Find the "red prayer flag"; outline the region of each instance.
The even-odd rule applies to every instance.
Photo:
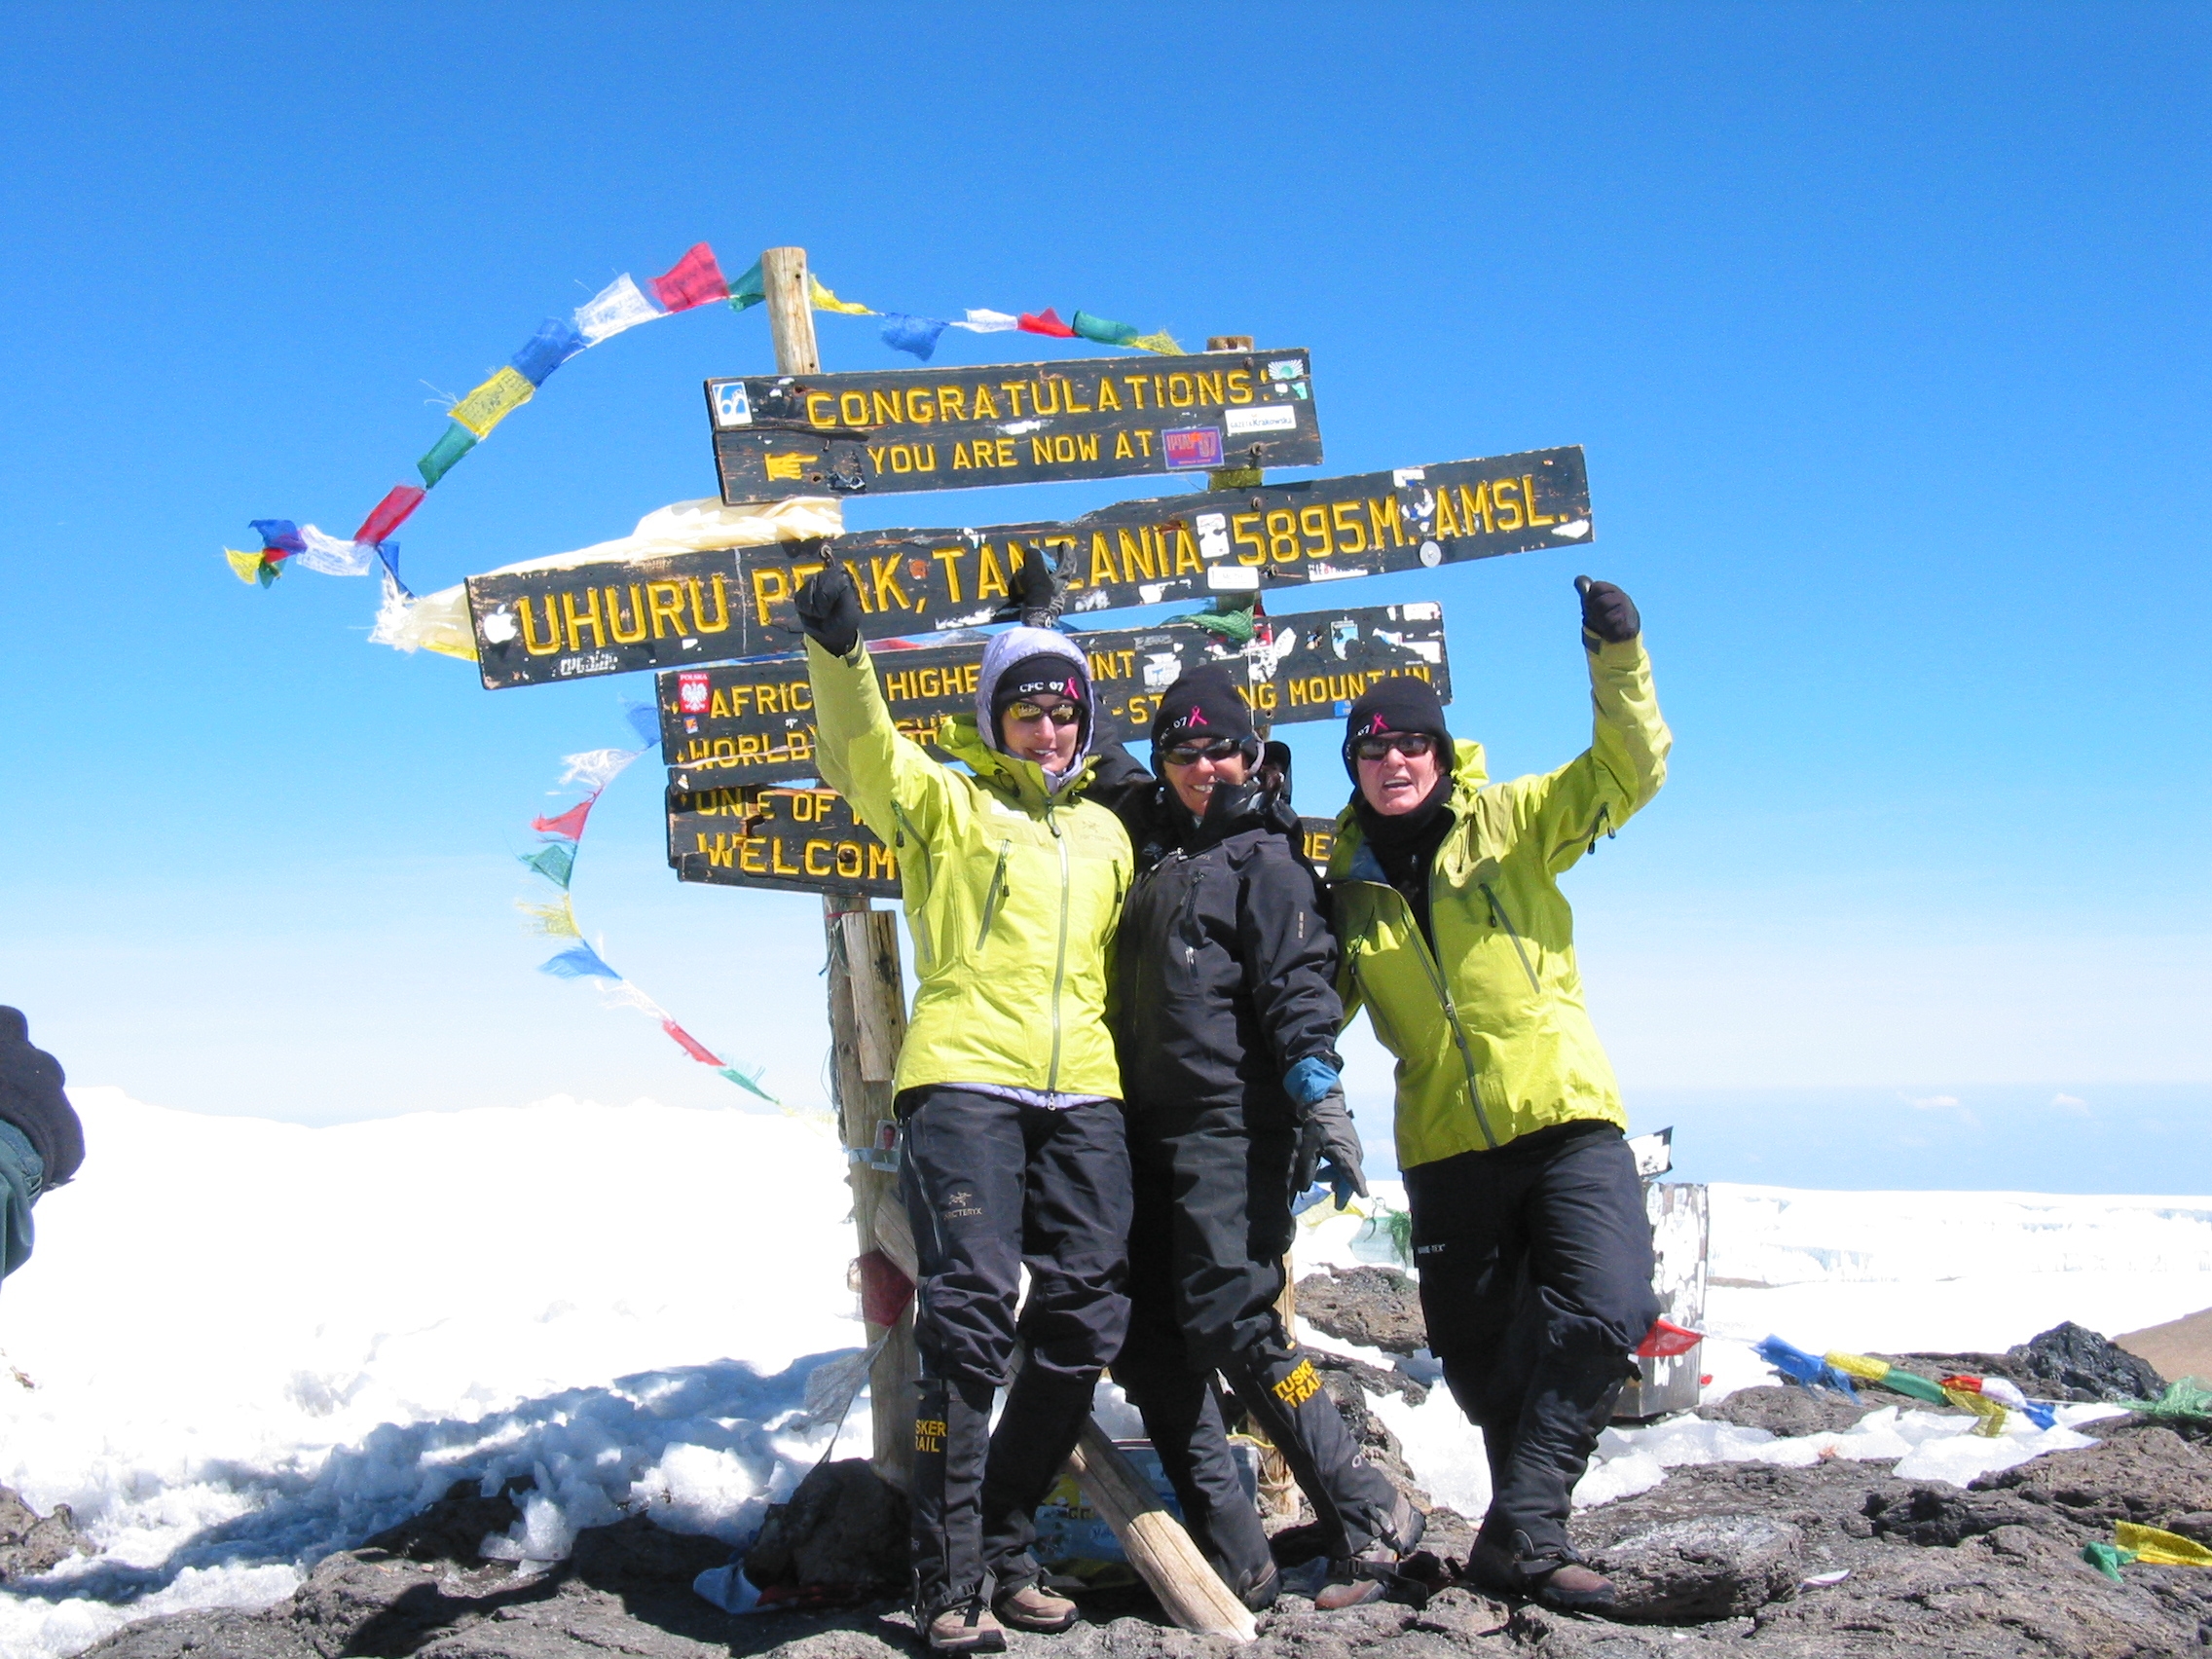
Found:
[[[1637,1356],[1645,1358],[1676,1357],[1687,1353],[1703,1340],[1703,1335],[1660,1317],[1634,1351]]]
[[[356,532],[352,539],[357,543],[373,546],[388,537],[411,514],[425,497],[426,491],[422,487],[402,484],[394,486],[378,504]]]
[[[1058,338],[1077,338],[1076,332],[1057,316],[1055,308],[1049,308],[1041,314],[1021,313],[1018,318],[1018,328],[1023,331]]]
[[[870,1249],[858,1259],[864,1320],[880,1328],[894,1325],[915,1291],[913,1282],[879,1249]]]
[[[702,241],[694,246],[666,274],[649,279],[649,285],[656,299],[671,313],[727,298],[728,285],[708,243]]]
[[[532,820],[532,829],[543,834],[573,840],[579,840],[588,815],[597,797],[597,791],[594,793],[558,816],[549,819],[541,817]]]
[[[720,1068],[725,1063],[707,1050],[672,1019],[663,1019],[660,1027],[696,1061]]]

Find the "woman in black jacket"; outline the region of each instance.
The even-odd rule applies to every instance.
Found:
[[[1341,1193],[1365,1190],[1358,1142],[1338,1086],[1336,955],[1279,764],[1259,767],[1260,748],[1244,703],[1226,670],[1211,666],[1188,673],[1165,693],[1152,731],[1156,783],[1124,758],[1120,790],[1099,794],[1123,813],[1139,865],[1118,930],[1113,1023],[1124,1082],[1135,1196],[1130,1250],[1131,1334],[1111,1371],[1141,1413],[1197,1541],[1231,1587],[1256,1608],[1273,1601],[1278,1578],[1258,1515],[1235,1473],[1212,1379],[1225,1376],[1240,1406],[1283,1455],[1317,1514],[1338,1570],[1316,1604],[1349,1605],[1382,1592],[1361,1569],[1414,1548],[1421,1516],[1358,1452],[1339,1411],[1276,1312],[1293,1228],[1290,1203],[1324,1159]]]

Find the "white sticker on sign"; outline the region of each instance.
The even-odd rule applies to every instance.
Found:
[[[1232,551],[1226,515],[1219,512],[1195,515],[1201,558],[1209,561],[1227,557]]]
[[[749,425],[753,420],[747,389],[743,382],[730,382],[718,385],[714,387],[716,420],[719,426]]]
[[[1217,566],[1207,569],[1207,587],[1213,591],[1258,591],[1260,574],[1256,569],[1239,566],[1224,567]]]
[[[1294,408],[1285,403],[1268,406],[1233,407],[1224,411],[1225,425],[1230,434],[1241,434],[1259,431],[1295,429],[1298,418]]]

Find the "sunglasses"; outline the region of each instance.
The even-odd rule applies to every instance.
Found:
[[[1431,754],[1437,747],[1437,741],[1432,734],[1418,732],[1395,732],[1360,738],[1353,743],[1352,751],[1357,760],[1380,761],[1394,750],[1412,758]]]
[[[1203,743],[1196,742],[1179,743],[1162,751],[1162,757],[1169,762],[1181,766],[1195,765],[1200,758],[1222,761],[1244,753],[1244,745],[1241,739],[1222,738]]]
[[[1024,699],[1014,701],[1006,707],[1006,718],[1013,721],[1024,723],[1050,721],[1056,725],[1071,726],[1081,724],[1081,710],[1079,704],[1063,703],[1048,707]]]

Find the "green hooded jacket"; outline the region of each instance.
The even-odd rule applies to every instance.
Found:
[[[897,1088],[972,1083],[1120,1099],[1122,1088],[1114,1046],[1104,1018],[1114,936],[1134,866],[1129,841],[1117,816],[1078,795],[1090,774],[1090,760],[1053,793],[1039,766],[985,746],[971,716],[953,716],[939,729],[938,745],[973,769],[973,777],[940,764],[895,725],[866,649],[839,660],[810,639],[806,648],[815,701],[824,780],[850,802],[860,820],[896,850],[919,985],[898,1069]]]
[[[1600,645],[1589,653],[1596,725],[1591,749],[1555,772],[1489,785],[1480,744],[1456,742],[1451,810],[1454,822],[1434,856],[1429,897],[1436,948],[1431,951],[1401,894],[1389,886],[1349,804],[1341,815],[1329,870],[1340,947],[1339,988],[1348,1021],[1363,1003],[1378,1040],[1396,1057],[1396,1146],[1402,1169],[1503,1144],[1537,1129],[1581,1119],[1627,1124],[1615,1077],[1586,1011],[1572,941],[1572,913],[1555,879],[1651,798],[1663,783],[1671,738],[1653,696],[1648,657],[1640,640]]]

